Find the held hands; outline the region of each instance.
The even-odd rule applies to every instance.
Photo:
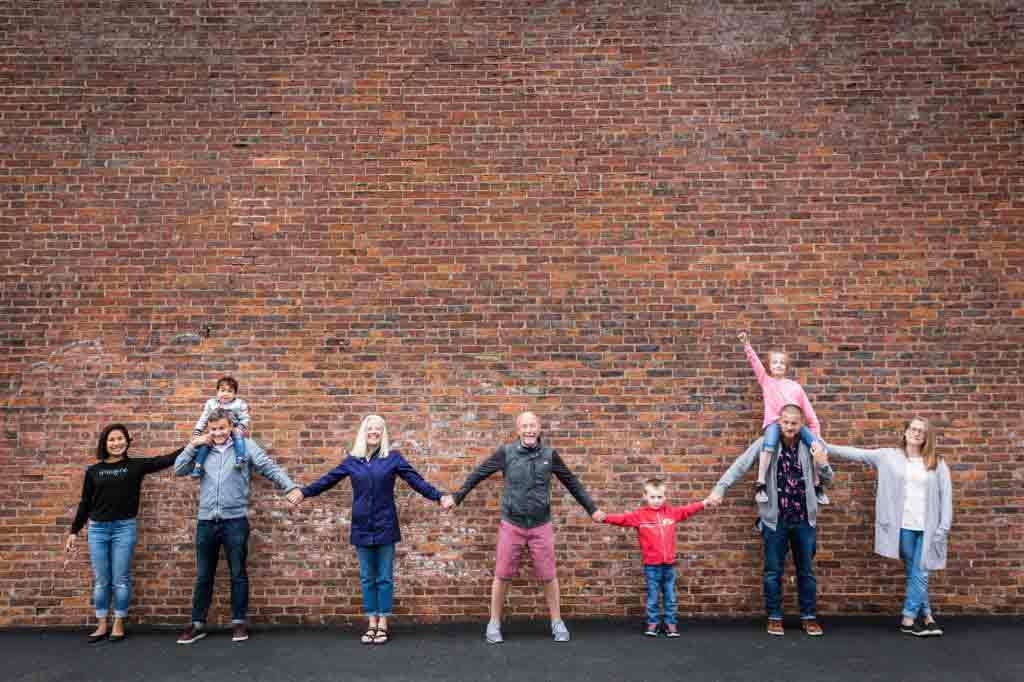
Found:
[[[442,496],[440,502],[441,508],[445,511],[449,511],[455,507],[455,502],[453,497],[450,493]]]
[[[745,346],[749,344],[749,337],[747,331],[740,331],[737,335],[738,340]]]
[[[591,516],[594,521],[600,523],[604,522],[606,517],[606,513],[599,509],[597,509]]]
[[[77,539],[77,535],[69,534],[67,537],[65,545],[65,551],[69,553],[73,551],[75,547]]]
[[[294,488],[286,494],[286,498],[292,505],[296,507],[300,505],[304,501],[305,497],[300,488]]]
[[[706,498],[705,497],[704,503],[706,508],[714,508],[720,506],[723,500],[721,496],[713,492]]]
[[[820,467],[828,464],[828,458],[827,451],[822,442],[816,440],[811,447],[811,452],[815,463]]]

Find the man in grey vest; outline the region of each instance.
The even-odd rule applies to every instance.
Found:
[[[555,568],[554,539],[551,518],[550,480],[553,474],[565,486],[580,505],[598,522],[605,517],[593,502],[583,485],[565,464],[556,450],[541,442],[541,426],[539,418],[531,412],[523,412],[516,420],[518,441],[501,446],[469,475],[446,508],[459,504],[475,486],[498,471],[503,472],[504,486],[501,501],[501,522],[499,532],[495,575],[491,591],[490,617],[485,636],[487,643],[502,643],[501,619],[509,581],[517,575],[520,557],[524,547],[529,550],[535,576],[544,583],[553,637],[556,642],[569,642],[570,634],[560,615],[560,590]]]

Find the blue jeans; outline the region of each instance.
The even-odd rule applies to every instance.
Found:
[[[245,462],[247,455],[244,435],[240,430],[236,429],[231,432],[232,444],[234,448],[236,463]],[[203,467],[211,449],[210,445],[200,445],[196,450],[195,465]]]
[[[929,603],[928,588],[929,572],[921,566],[923,547],[923,531],[910,530],[903,528],[900,532],[900,556],[905,565],[906,575],[906,594],[902,614],[905,618],[916,619],[919,615],[923,617],[931,617],[931,611]]]
[[[764,431],[763,438],[762,450],[776,452],[778,448],[781,438],[781,429],[777,421],[767,426]],[[817,438],[813,432],[805,426],[802,426],[800,432],[800,440],[810,449]]]
[[[360,565],[360,576],[365,614],[371,616],[391,616],[392,608],[394,587],[393,574],[393,566],[395,551],[395,544],[386,545],[356,546]]]
[[[193,594],[192,621],[196,623],[205,623],[212,600],[214,581],[221,546],[224,546],[227,561],[231,576],[230,584],[232,623],[246,623],[249,594],[249,583],[246,569],[247,545],[250,530],[247,517],[213,521],[199,519],[196,534],[197,576]]]
[[[94,574],[93,602],[97,618],[104,619],[109,611],[112,593],[114,600],[114,616],[121,618],[126,617],[131,599],[132,580],[131,575],[131,566],[137,535],[136,518],[111,521],[89,521],[88,541],[91,563]]]
[[[669,625],[677,624],[677,602],[675,590],[676,571],[674,564],[666,564],[650,565],[644,564],[644,571],[646,582],[646,615],[648,624],[656,624],[660,622],[659,598],[663,596],[664,604],[664,624]]]
[[[813,568],[813,559],[816,553],[816,529],[805,521],[799,524],[791,525],[779,518],[776,530],[772,530],[765,524],[761,524],[764,548],[763,586],[766,610],[769,618],[783,618],[782,601],[783,596],[782,583],[787,555],[791,546],[797,577],[798,597],[801,619],[816,619],[816,580]]]

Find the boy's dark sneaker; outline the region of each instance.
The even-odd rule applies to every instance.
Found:
[[[927,632],[928,636],[943,636],[943,630],[936,621],[932,620],[933,621],[924,622],[922,625],[923,629]]]
[[[646,627],[644,634],[650,637],[658,637],[659,633],[659,629],[657,623],[649,623]]]

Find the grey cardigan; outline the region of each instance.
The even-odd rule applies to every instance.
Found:
[[[827,445],[829,454],[845,459],[864,463],[878,470],[875,515],[875,553],[894,559],[900,559],[899,545],[904,503],[905,477],[907,459],[902,449],[890,448],[867,450],[841,446]],[[938,570],[945,567],[947,558],[948,536],[952,521],[952,489],[949,469],[941,458],[935,470],[927,472],[926,489],[925,527],[923,536],[922,567],[926,570]]]
[[[714,493],[723,497],[727,489],[738,480],[754,465],[758,462],[758,456],[762,450],[763,438],[759,438],[742,454],[735,461],[723,475],[713,489]],[[766,483],[769,502],[758,505],[758,515],[763,524],[772,530],[776,530],[779,510],[778,505],[777,474],[778,452],[774,452],[772,457],[769,469],[766,475]],[[798,448],[800,462],[805,473],[806,505],[809,526],[816,527],[817,498],[814,491],[813,476],[809,475],[815,465],[808,447],[801,441]],[[830,465],[826,464],[818,469],[822,484],[830,482],[833,477],[833,471]]]

